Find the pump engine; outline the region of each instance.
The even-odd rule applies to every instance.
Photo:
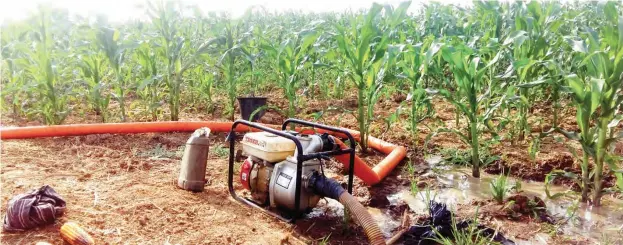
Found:
[[[293,222],[307,210],[310,210],[317,205],[320,198],[325,197],[337,200],[351,213],[355,221],[362,225],[371,244],[378,245],[385,244],[383,235],[374,220],[363,205],[351,194],[353,185],[355,152],[355,140],[348,130],[296,119],[288,119],[282,125],[280,131],[263,125],[242,120],[235,121],[227,138],[229,145],[228,186],[231,196],[236,200],[285,221]],[[234,180],[236,130],[238,125],[245,125],[248,129],[259,131],[255,133],[246,133],[242,139],[243,151],[248,157],[241,166],[238,179],[244,188],[251,192],[251,198],[243,198],[237,194],[233,184]],[[323,162],[330,157],[349,155],[348,185],[346,190],[336,180],[325,177],[323,169]],[[311,128],[311,134],[305,134],[301,132],[285,131],[294,124]],[[345,137],[350,142],[348,146],[327,133]],[[273,212],[275,208],[286,212]],[[320,135],[316,132],[325,132]]]
[[[295,210],[295,195],[297,163],[297,151],[294,141],[268,132],[257,132],[255,133],[246,133],[242,141],[243,151],[248,157],[243,163],[240,170],[239,180],[243,187],[250,191],[253,199],[258,203],[275,208],[277,207]],[[309,181],[315,173],[317,175],[323,172],[323,157],[307,160],[302,163],[302,186],[300,196],[300,210],[310,209],[316,206],[320,198],[311,187]],[[296,137],[300,141],[304,154],[332,151],[338,148],[332,136],[325,134],[301,134],[294,132],[286,132]]]

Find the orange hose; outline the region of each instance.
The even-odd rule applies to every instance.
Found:
[[[198,122],[178,122],[166,121],[164,122],[145,122],[123,123],[85,124],[22,127],[8,128],[0,128],[0,139],[4,140],[11,139],[21,139],[47,137],[56,137],[77,136],[95,134],[128,134],[141,133],[170,132],[177,131],[184,132],[193,131],[202,127],[206,127],[210,128],[212,132],[230,132],[233,122],[196,121]],[[355,175],[362,179],[366,184],[371,185],[377,184],[391,172],[406,155],[406,150],[404,147],[395,145],[373,137],[368,137],[368,146],[387,155],[387,157],[377,164],[374,168],[370,168],[361,158],[355,155]],[[334,156],[348,168],[349,160],[349,155]],[[237,132],[245,132],[251,130],[246,125],[239,125],[235,128]],[[349,130],[355,140],[360,141],[359,131]],[[280,125],[263,125],[274,128],[280,128]],[[344,143],[338,140],[338,142],[342,148],[347,147]],[[323,133],[328,131],[319,129],[315,132]],[[340,137],[346,137],[343,135],[332,133],[334,135]]]
[[[43,126],[4,128],[0,128],[0,139],[4,140],[9,139],[21,139],[47,137],[56,137],[77,136],[93,134],[125,134],[144,133],[167,132],[172,132],[176,131],[183,132],[190,132],[202,127],[206,127],[210,128],[212,132],[229,132],[232,126],[232,122],[221,122],[205,121],[190,122],[167,121],[163,122],[145,122],[123,123],[82,124]],[[235,128],[237,132],[250,131],[246,125],[240,125]],[[269,125],[265,125],[276,128],[280,126]]]
[[[368,146],[387,155],[386,157],[373,168],[370,168],[367,163],[357,156],[355,156],[354,171],[355,175],[364,181],[367,185],[374,185],[378,183],[388,175],[406,156],[406,148],[402,146],[398,146],[374,137],[370,136],[368,138]],[[341,155],[339,156],[333,156],[347,168],[349,167],[349,155]],[[328,133],[341,138],[346,138],[346,135],[327,131],[320,129],[316,129],[315,132],[320,133]],[[361,142],[360,133],[354,130],[347,129],[356,141]],[[343,142],[336,138],[336,143],[338,143],[343,150],[349,148]]]
[[[357,156],[355,156],[354,167],[354,174],[367,184],[369,185],[373,185],[379,182],[383,178],[379,178],[379,175],[371,168],[360,158]],[[342,155],[338,155],[333,157],[340,162],[348,169],[349,167],[350,156],[347,154]],[[347,149],[350,147],[346,145],[341,141],[337,138],[335,138],[336,143],[343,149]]]

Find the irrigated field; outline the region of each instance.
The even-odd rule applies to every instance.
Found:
[[[112,23],[101,17],[74,17],[61,10],[43,8],[26,20],[6,23],[1,27],[2,67],[2,127],[64,124],[160,121],[229,121],[240,118],[239,97],[268,97],[261,123],[279,124],[287,118],[299,118],[360,131],[363,139],[370,135],[407,148],[407,158],[381,183],[370,188],[357,179],[354,195],[373,213],[387,237],[395,232],[405,209],[415,225],[426,216],[419,205],[434,191],[440,200],[453,205],[460,218],[471,218],[499,230],[512,239],[534,244],[618,244],[623,242],[621,209],[623,138],[623,8],[620,2],[486,2],[475,2],[467,8],[435,3],[422,5],[406,2],[396,6],[374,4],[367,10],[338,13],[271,12],[257,7],[237,19],[221,13],[202,13],[177,2],[148,2],[144,8],[148,20]],[[208,169],[210,183],[202,193],[189,193],[174,186],[187,133],[137,135],[102,135],[9,141],[2,141],[2,212],[10,197],[47,183],[68,199],[68,212],[55,225],[23,233],[1,233],[0,238],[7,244],[28,244],[43,240],[59,242],[58,229],[64,220],[77,220],[98,240],[113,244],[182,243],[244,244],[311,243],[354,244],[368,241],[360,227],[344,220],[329,202],[314,210],[325,215],[309,217],[292,226],[261,215],[229,198],[225,180],[228,149],[224,147],[224,135],[214,136]],[[362,140],[357,153],[373,165],[383,158]],[[341,164],[328,163],[329,174],[343,181]],[[545,207],[536,199],[523,206],[516,204],[523,196],[540,197]]]

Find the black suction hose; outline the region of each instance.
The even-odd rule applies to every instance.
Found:
[[[386,243],[379,227],[363,205],[357,201],[357,199],[347,192],[338,182],[323,175],[317,172],[314,172],[309,179],[308,183],[308,187],[312,189],[315,194],[337,200],[344,205],[344,207],[348,209],[354,220],[362,226],[371,244],[376,245],[385,245]]]

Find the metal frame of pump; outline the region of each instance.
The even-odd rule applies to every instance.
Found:
[[[229,142],[229,147],[228,186],[230,194],[234,199],[249,206],[257,208],[261,210],[265,213],[285,221],[292,223],[304,213],[300,210],[301,196],[303,162],[308,160],[346,154],[350,155],[348,174],[348,184],[347,189],[348,193],[352,194],[354,175],[355,149],[355,139],[347,130],[307,121],[296,119],[288,119],[282,124],[281,131],[255,123],[244,120],[238,120],[233,123],[227,138]],[[251,199],[239,197],[234,190],[233,183],[235,156],[236,127],[241,124],[263,131],[271,133],[288,139],[294,142],[298,153],[296,157],[297,164],[296,175],[295,198],[295,209],[289,219],[280,214],[264,208],[258,203]],[[350,148],[304,154],[303,148],[301,143],[297,137],[287,132],[286,129],[291,124],[295,124],[315,128],[319,128],[327,131],[346,135],[350,144]]]

